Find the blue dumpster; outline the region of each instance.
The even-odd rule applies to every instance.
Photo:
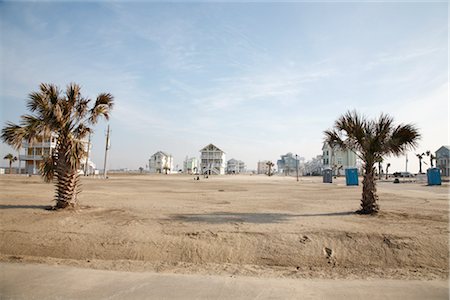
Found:
[[[347,186],[358,185],[358,172],[357,168],[347,168],[346,170],[345,168],[346,184]]]
[[[427,177],[428,185],[441,185],[441,173],[439,168],[429,168],[427,171]]]
[[[323,183],[332,183],[332,170],[330,169],[327,169],[323,170]]]

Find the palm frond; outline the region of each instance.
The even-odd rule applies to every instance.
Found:
[[[346,146],[344,142],[344,141],[338,131],[334,130],[326,130],[325,132],[324,130],[325,138],[325,142],[332,147],[333,147],[337,146],[342,148],[343,150]]]
[[[90,113],[91,115],[89,119],[90,123],[95,124],[100,116],[102,116],[107,120],[109,120],[109,114],[112,109],[114,105],[114,99],[112,95],[108,93],[101,93],[97,98],[93,108],[91,109]]]
[[[74,118],[78,119],[79,120],[83,119],[87,114],[88,112],[88,105],[91,100],[87,98],[79,97],[77,100],[77,101],[74,108]]]
[[[3,142],[4,142],[11,146],[15,149],[17,150],[21,148],[22,147],[22,143],[26,134],[25,129],[21,126],[15,124],[11,122],[7,122],[5,127],[2,130],[1,138]]]
[[[85,124],[81,123],[73,130],[73,135],[75,139],[81,140],[85,138],[88,134],[92,132],[91,128],[87,127]]]
[[[39,166],[39,169],[44,179],[47,183],[52,181],[54,177],[56,168],[56,158],[53,154],[49,156],[44,156],[42,161]]]
[[[421,136],[418,130],[414,125],[410,124],[402,125],[399,125],[393,130],[388,143],[387,144],[387,152],[396,156],[400,155],[406,152],[407,150],[416,148],[421,137]]]

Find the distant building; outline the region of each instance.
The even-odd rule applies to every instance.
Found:
[[[268,174],[269,170],[269,166],[266,164],[270,161],[267,160],[263,160],[265,161],[258,161],[257,168],[257,174]],[[273,166],[271,171],[272,173],[273,171]]]
[[[345,168],[357,168],[356,159],[356,154],[351,150],[343,150],[336,146],[336,147],[332,148],[328,143],[324,143],[322,148],[323,152],[323,165],[324,169],[328,168],[333,169],[333,175],[345,175]]]
[[[300,170],[301,166],[300,161],[301,159],[304,163],[304,158],[296,156],[295,155],[291,153],[287,153],[286,155],[281,155],[281,159],[277,161],[277,165],[278,171],[281,174],[289,175],[296,174],[298,168]]]
[[[202,174],[219,175],[224,175],[226,167],[225,152],[213,144],[210,144],[200,150],[201,154],[200,167]]]
[[[229,174],[240,174],[245,172],[246,170],[246,166],[244,162],[239,160],[234,159],[230,159],[227,163],[227,168],[226,173]]]
[[[322,175],[323,167],[323,157],[322,155],[318,155],[314,158],[313,158],[309,161],[308,161],[304,164],[303,175],[313,176],[318,175]]]
[[[149,172],[152,173],[162,173],[169,174],[172,172],[173,168],[173,159],[172,155],[162,151],[158,151],[150,157],[149,162]]]
[[[450,166],[449,168],[450,160],[450,147],[448,146],[442,146],[435,152],[436,160],[436,167],[442,170],[441,171],[442,176],[450,176]]]
[[[198,159],[195,157],[190,158],[186,157],[185,161],[183,163],[183,172],[187,174],[193,174],[198,173]]]

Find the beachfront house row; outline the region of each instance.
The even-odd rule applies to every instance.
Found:
[[[203,174],[216,175],[224,175],[225,173],[226,165],[225,152],[213,144],[210,144],[200,150],[201,155],[200,158],[200,169]]]
[[[21,169],[22,162],[26,163],[25,164],[25,174],[39,174],[39,167],[43,160],[44,156],[50,156],[56,148],[57,142],[57,135],[53,133],[50,137],[46,138],[42,137],[38,137],[36,142],[30,143],[27,141],[23,141],[22,145],[23,153],[19,155],[19,169]],[[85,151],[88,155],[81,158],[81,166],[79,171],[82,175],[84,173],[86,163],[88,166],[88,170],[89,174],[94,174],[96,166],[88,157],[90,157],[91,145],[85,140],[84,145]]]
[[[173,168],[173,159],[172,155],[162,151],[158,151],[150,157],[149,162],[149,172],[152,173],[160,173],[169,174],[172,172]]]
[[[234,159],[230,159],[227,163],[227,169],[226,173],[229,174],[240,174],[245,172],[246,168],[246,166],[244,162],[239,160]]]
[[[450,176],[450,147],[448,146],[442,146],[435,152],[436,162],[436,167],[442,170],[441,171],[442,176]]]
[[[266,164],[270,161],[266,160],[262,160],[264,161],[258,161],[257,166],[257,174],[268,174],[269,170],[269,166]],[[273,171],[273,167],[271,171],[272,173]]]
[[[297,156],[292,153],[288,153],[285,155],[281,155],[281,159],[277,161],[277,163],[278,173],[286,175],[295,175],[298,169],[300,174],[304,164],[304,158],[302,157]]]
[[[188,158],[186,155],[186,158],[183,163],[183,173],[189,174],[193,174],[198,173],[198,160],[196,157]]]
[[[332,148],[328,143],[324,143],[322,149],[323,153],[322,158],[323,156],[323,169],[333,169],[333,175],[344,175],[346,168],[357,168],[357,158],[355,153],[351,150],[343,150],[336,146]]]

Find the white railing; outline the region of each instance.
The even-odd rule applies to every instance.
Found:
[[[45,142],[33,143],[23,142],[22,145],[23,148],[54,148],[56,147],[56,143],[54,142]]]
[[[28,160],[43,160],[43,156],[41,155],[19,155],[19,160],[23,161]]]

